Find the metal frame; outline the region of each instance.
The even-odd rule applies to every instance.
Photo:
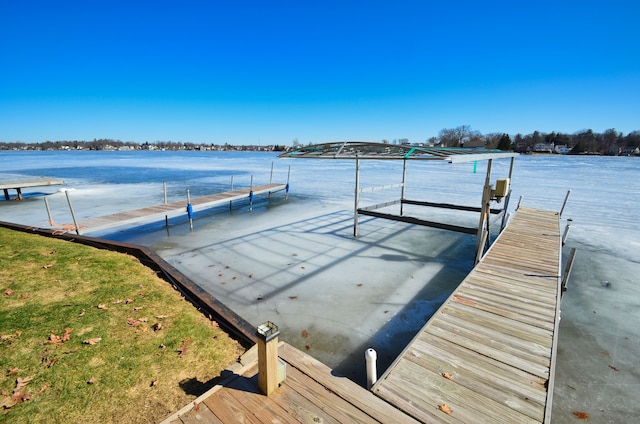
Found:
[[[493,159],[511,159],[508,179],[512,178],[514,160],[518,153],[482,148],[445,148],[387,144],[381,143],[342,141],[305,146],[279,155],[280,158],[301,159],[332,159],[355,160],[354,226],[353,235],[358,237],[358,216],[364,215],[472,234],[476,234],[476,264],[480,260],[489,241],[489,219],[491,214],[502,214],[501,231],[506,224],[506,213],[511,192],[508,192],[503,209],[491,209],[491,203],[494,199],[494,190],[490,183],[492,163]],[[451,163],[458,163],[484,160],[488,161],[481,206],[474,207],[409,200],[405,198],[406,176],[406,169],[408,160],[447,161]],[[403,160],[403,170],[402,183],[362,189],[360,187],[360,160]],[[477,229],[429,221],[414,217],[404,216],[404,204],[409,204],[432,207],[479,212],[480,217]],[[360,208],[360,192],[394,188],[401,188],[401,199]],[[400,215],[387,213],[378,212],[374,210],[400,203]]]

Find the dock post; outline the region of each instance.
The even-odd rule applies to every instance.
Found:
[[[231,177],[230,187],[230,191],[233,191],[233,174]],[[229,208],[231,211],[232,207],[232,201],[229,201]]]
[[[192,219],[193,211],[190,196],[190,192],[188,188],[187,191],[187,198],[188,202],[186,210],[187,210],[188,218],[189,218],[190,230],[193,231],[193,221]]]
[[[360,166],[359,159],[356,155],[356,168],[355,183],[354,218],[354,223],[353,236],[356,237],[358,236],[358,216],[359,194],[360,191],[359,186],[359,176]]]
[[[67,200],[69,206],[76,231],[77,234],[80,235],[80,228],[77,220],[75,214],[71,201],[69,194],[69,190],[65,191],[65,192]]]
[[[559,217],[561,218],[566,205],[570,194],[571,192],[571,190],[568,190],[566,195],[561,209],[559,213]]]
[[[290,175],[291,166],[289,165],[288,169],[287,182],[285,189],[285,200],[288,200],[289,187]]]
[[[49,223],[52,227],[54,224],[54,222],[52,217],[51,212],[48,201],[46,196],[44,197],[43,197],[49,220]]]
[[[562,279],[561,288],[561,293],[564,294],[564,293],[567,289],[567,285],[572,269],[576,251],[576,248],[572,248],[570,253],[569,258],[565,267],[565,271]]]
[[[564,246],[566,242],[572,221],[571,217],[567,220],[567,224],[564,231],[562,238],[562,245]]]
[[[254,195],[253,190],[253,174],[250,179],[250,189],[249,196],[250,206],[249,210],[250,212],[252,211],[253,199]]]
[[[492,163],[492,159],[489,159],[487,163],[487,168],[484,187],[483,190],[481,210],[477,233],[476,248],[476,254],[475,265],[479,262],[483,255],[484,251],[484,243],[488,240],[488,236],[486,227],[489,220],[489,214],[492,188],[490,183]]]
[[[258,385],[259,389],[264,395],[269,396],[276,390],[280,382],[278,377],[278,337],[280,333],[277,326],[273,323],[268,321],[257,327],[258,364]]]
[[[403,211],[405,196],[406,173],[407,171],[407,162],[406,157],[403,161],[403,169],[402,186],[401,190],[400,209],[400,215],[403,216]]]
[[[365,352],[366,373],[367,385],[367,389],[370,390],[377,380],[377,368],[376,363],[377,359],[377,355],[376,351],[372,348],[368,348]]]

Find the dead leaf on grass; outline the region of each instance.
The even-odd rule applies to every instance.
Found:
[[[122,299],[118,299],[114,301],[113,300],[112,304],[119,304],[123,302],[123,300]]]
[[[129,299],[126,299],[125,304],[129,304],[134,302],[135,301],[131,298],[127,298]]]
[[[155,318],[160,319],[164,319],[168,317],[167,315],[158,315],[156,316],[155,317]]]
[[[18,368],[11,368],[7,370],[7,376],[15,375],[19,372]]]
[[[152,326],[153,330],[157,332],[158,331],[162,329],[163,328],[162,323],[158,322],[159,323],[156,323]]]
[[[53,267],[55,265],[53,264],[45,264],[47,265],[42,265],[44,266],[41,268],[46,269]]]
[[[83,345],[84,344],[94,345],[102,340],[102,338],[101,337],[98,337],[89,339],[83,341]]]
[[[178,357],[181,358],[187,353],[188,349],[188,348],[191,344],[192,343],[190,339],[184,339],[181,346],[178,350],[179,354]]]
[[[106,309],[106,305],[104,304],[98,304],[97,307],[99,309]]]
[[[45,383],[38,392],[38,395],[42,394],[45,391],[49,388],[51,384],[49,383]]]
[[[144,308],[141,306],[139,307],[134,307],[133,310],[135,312],[142,310]]]
[[[84,309],[79,313],[79,317],[81,317],[85,315],[85,311]]]
[[[4,293],[6,296],[10,296],[14,294],[15,292],[15,291],[9,288],[7,288],[4,292]]]
[[[91,377],[87,382],[87,384],[95,384],[96,382],[96,381],[95,377]]]

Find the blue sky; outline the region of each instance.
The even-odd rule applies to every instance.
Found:
[[[444,129],[466,124],[481,132],[529,133],[535,130],[572,133],[589,127],[598,133],[612,127],[624,133],[640,129],[640,4],[635,1],[438,1],[203,1],[22,1],[0,0],[0,141],[88,140],[106,138],[140,142],[167,141],[243,144],[281,144],[355,140],[377,141],[407,138],[413,142],[423,141]]]

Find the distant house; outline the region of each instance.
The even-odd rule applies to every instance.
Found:
[[[534,152],[547,153],[553,153],[554,151],[554,143],[536,143],[533,150]]]
[[[569,154],[571,150],[567,145],[556,145],[554,148],[555,153],[562,154]]]

